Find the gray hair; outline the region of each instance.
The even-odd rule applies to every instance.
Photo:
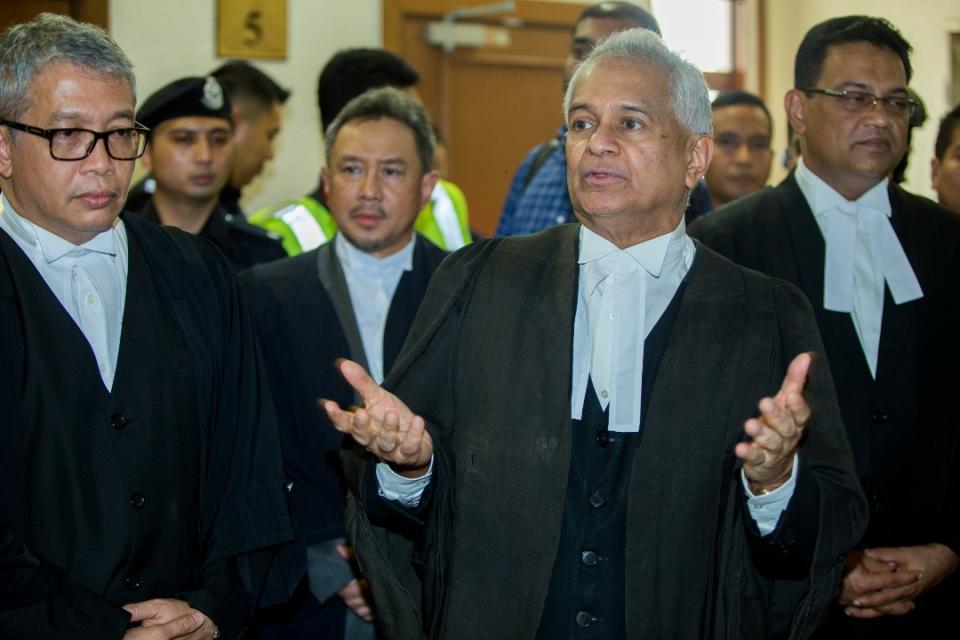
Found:
[[[696,135],[712,135],[712,112],[708,89],[702,73],[693,65],[668,48],[657,34],[646,29],[635,28],[615,33],[598,45],[575,71],[567,88],[563,102],[564,119],[568,116],[574,89],[583,74],[592,66],[603,60],[614,59],[659,65],[667,71],[671,89],[672,109],[677,121],[690,133]]]
[[[413,133],[418,155],[425,173],[432,169],[435,143],[435,138],[430,121],[421,103],[412,97],[394,88],[385,87],[369,90],[353,99],[345,106],[326,130],[325,137],[325,147],[327,162],[331,160],[332,152],[338,133],[343,126],[353,121],[363,121],[390,118],[407,126]]]
[[[81,67],[98,76],[120,78],[128,83],[135,100],[136,86],[132,64],[117,44],[99,27],[84,23],[79,23],[67,17],[44,12],[31,21],[11,26],[0,35],[0,119],[16,119],[30,107],[29,88],[35,77],[50,63],[68,62]]]

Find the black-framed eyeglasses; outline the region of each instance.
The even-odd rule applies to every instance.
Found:
[[[78,161],[87,158],[92,152],[97,142],[103,138],[108,155],[115,160],[135,160],[143,155],[149,135],[150,129],[137,123],[132,127],[126,127],[100,132],[82,128],[65,128],[45,129],[7,120],[0,119],[0,125],[48,139],[50,154],[54,159],[64,161]]]
[[[906,96],[896,96],[880,97],[868,92],[853,90],[846,90],[840,91],[824,88],[805,88],[801,90],[807,93],[817,93],[838,99],[844,109],[851,112],[861,112],[876,109],[878,103],[882,103],[887,113],[893,116],[909,118],[917,108],[917,102]]]

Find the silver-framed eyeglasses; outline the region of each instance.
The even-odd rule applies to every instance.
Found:
[[[825,88],[814,88],[801,89],[807,93],[817,93],[838,99],[842,107],[848,112],[861,112],[876,109],[878,103],[882,103],[887,113],[893,116],[909,118],[917,108],[917,102],[906,96],[895,96],[881,97],[867,92],[855,90],[845,90],[841,91]]]
[[[78,161],[87,158],[92,152],[99,140],[103,139],[108,155],[115,160],[135,160],[143,155],[149,135],[150,129],[137,123],[132,127],[123,127],[100,132],[82,128],[63,128],[45,129],[18,122],[0,119],[0,125],[48,139],[51,158],[63,161]]]

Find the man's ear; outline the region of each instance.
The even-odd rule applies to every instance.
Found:
[[[421,179],[421,187],[420,210],[424,208],[429,201],[432,193],[439,179],[439,172],[435,170],[431,170],[423,175]]]
[[[4,126],[0,126],[0,177],[10,179],[13,174],[13,147],[14,143],[12,139],[13,134],[9,127]]]
[[[805,109],[807,101],[807,96],[801,91],[797,89],[791,89],[785,94],[784,101],[784,106],[787,117],[794,133],[802,138],[805,133]]]
[[[148,143],[144,152],[144,153],[139,160],[142,166],[146,172],[150,172],[152,169],[152,159],[150,151],[150,144]]]
[[[321,169],[321,177],[320,175],[322,192],[324,196],[324,201],[329,203],[330,197],[330,181],[331,179],[329,167],[325,165]]]
[[[688,154],[688,163],[685,178],[685,183],[688,189],[693,189],[706,172],[712,158],[714,150],[714,141],[712,137],[705,135],[701,135],[692,137]]]
[[[935,157],[931,159],[931,185],[934,190],[937,190],[938,185],[939,169],[939,160]]]

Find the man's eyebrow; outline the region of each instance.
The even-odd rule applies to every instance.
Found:
[[[82,122],[89,119],[89,114],[77,111],[58,111],[51,114],[48,119],[48,123],[59,123],[65,121],[70,121],[79,120]],[[121,119],[127,119],[132,121],[134,117],[133,111],[129,109],[125,109],[115,112],[110,116],[109,121]]]
[[[852,81],[846,81],[840,86],[846,88],[851,88],[867,92],[873,92],[872,86],[860,82]],[[899,94],[903,94],[908,95],[908,89],[904,86],[895,88],[884,95]]]
[[[623,111],[638,113],[649,117],[651,115],[649,109],[642,105],[629,103],[626,103],[621,105],[620,109]]]

